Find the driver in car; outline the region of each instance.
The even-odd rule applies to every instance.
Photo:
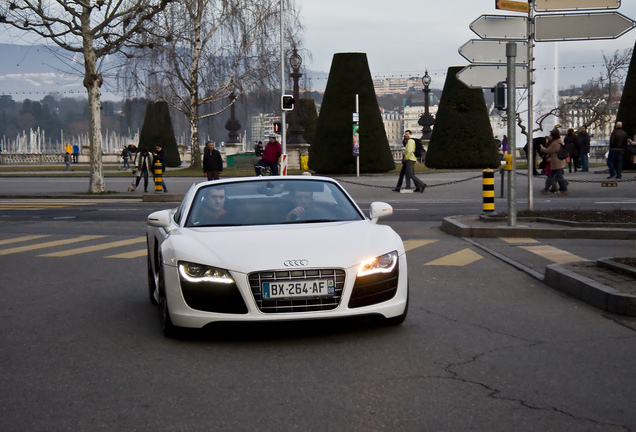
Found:
[[[193,218],[192,216],[193,225],[216,225],[227,219],[227,212],[224,208],[225,202],[225,190],[221,188],[209,187],[204,193],[202,200],[198,202],[193,211]]]
[[[329,217],[324,210],[317,207],[314,202],[313,196],[313,192],[309,191],[295,190],[290,193],[294,207],[287,215],[286,218],[287,221],[310,220],[328,219]]]

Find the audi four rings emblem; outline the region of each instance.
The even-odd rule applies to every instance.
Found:
[[[297,267],[306,266],[308,265],[308,261],[304,259],[299,259],[301,260],[288,260],[284,262],[284,265],[287,267]]]

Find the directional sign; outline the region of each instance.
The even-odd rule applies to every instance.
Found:
[[[608,39],[614,39],[619,37],[636,26],[636,22],[617,12],[601,12],[601,13],[567,14],[537,15],[535,18],[535,41],[562,41]]]
[[[459,54],[472,63],[503,64],[507,64],[506,49],[507,41],[499,40],[488,40],[475,39],[470,40],[459,48]],[[517,41],[517,51],[516,64],[527,64],[527,41]]]
[[[471,88],[494,88],[497,83],[503,81],[507,81],[507,66],[503,65],[469,65],[457,73],[457,78]],[[527,66],[521,66],[517,65],[516,70],[516,88],[527,88]]]
[[[527,17],[494,15],[482,15],[470,24],[470,29],[483,39],[528,40],[528,22]]]
[[[535,10],[538,12],[562,11],[577,10],[609,9],[619,9],[622,0],[535,0]]]
[[[496,9],[529,13],[529,3],[527,2],[516,1],[506,0],[495,0],[495,5]]]

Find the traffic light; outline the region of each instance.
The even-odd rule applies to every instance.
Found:
[[[282,98],[282,110],[286,111],[290,111],[294,109],[294,105],[295,101],[294,97],[291,95],[283,95]]]
[[[282,123],[280,122],[274,122],[273,127],[275,133],[280,134],[282,131]]]
[[[505,82],[502,81],[496,84],[496,85],[492,90],[494,93],[494,98],[495,108],[501,110],[505,109],[506,105],[506,91]]]

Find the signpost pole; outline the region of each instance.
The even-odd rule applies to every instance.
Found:
[[[532,26],[534,16],[533,13],[534,0],[529,0],[528,25],[528,34],[527,51],[528,67],[527,71],[528,91],[527,95],[528,99],[528,111],[527,120],[528,124],[527,143],[528,155],[527,153],[528,167],[527,173],[528,181],[528,210],[533,211],[533,177],[535,161],[535,154],[533,144],[533,125],[534,121],[533,102],[533,69],[534,59],[533,55],[534,39],[534,32]]]
[[[355,96],[355,112],[353,116],[353,153],[356,159],[356,171],[357,177],[360,177],[359,146],[359,96],[357,93]]]
[[[512,156],[512,168],[509,172],[508,192],[508,226],[512,227],[516,227],[516,194],[515,190],[516,184],[516,124],[515,120],[516,116],[516,65],[517,46],[515,42],[510,42],[506,44],[507,67],[508,71],[507,86],[507,119],[508,141],[508,150]]]

